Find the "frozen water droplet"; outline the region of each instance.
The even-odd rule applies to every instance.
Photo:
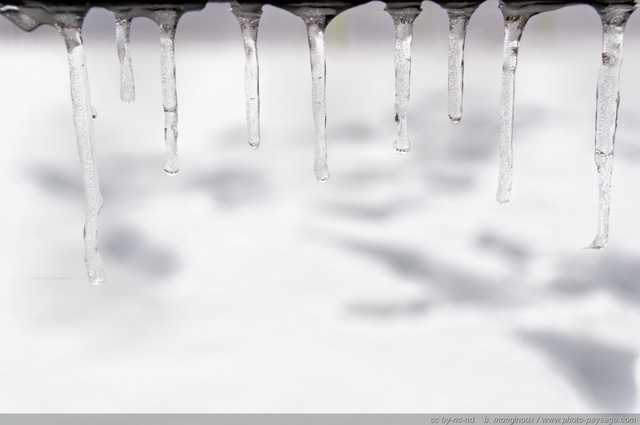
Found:
[[[390,3],[385,10],[392,16],[395,29],[395,56],[394,60],[395,68],[395,109],[396,111],[395,120],[398,126],[398,134],[393,146],[396,151],[401,154],[405,154],[409,151],[411,146],[407,132],[406,111],[410,96],[411,54],[411,48],[413,28],[413,23],[420,12],[419,7],[394,7]]]
[[[245,85],[246,107],[246,115],[248,131],[248,140],[249,144],[253,149],[258,148],[260,141],[260,110],[259,87],[259,70],[257,50],[257,40],[260,17],[262,12],[260,8],[248,8],[248,6],[241,6],[236,2],[231,3],[232,9],[240,24],[246,58],[245,69]]]
[[[161,54],[161,71],[162,99],[165,117],[164,129],[166,150],[166,156],[164,164],[164,169],[167,174],[172,175],[176,174],[179,170],[179,164],[177,148],[178,127],[178,109],[176,79],[175,52],[175,45],[174,45],[176,29],[180,16],[177,10],[165,9],[154,11],[153,18],[160,28]]]
[[[314,170],[316,178],[321,181],[327,180],[330,175],[327,163],[326,124],[326,71],[324,35],[325,27],[331,17],[326,15],[336,15],[332,9],[316,8],[304,8],[296,9],[295,13],[304,20],[307,30],[310,53],[312,80],[312,98],[315,133],[315,157]]]
[[[604,248],[608,242],[609,230],[609,218],[611,195],[611,184],[619,101],[619,81],[622,58],[624,29],[627,21],[634,9],[631,5],[620,4],[601,7],[599,11],[602,20],[603,36],[602,61],[599,74],[597,92],[596,129],[595,146],[595,162],[597,167],[599,191],[599,208],[597,232],[596,236],[590,247],[597,249]]]
[[[505,204],[510,201],[511,194],[513,166],[513,150],[512,141],[515,86],[515,77],[517,65],[519,45],[523,31],[531,13],[513,12],[507,8],[503,8],[505,27],[504,32],[503,67],[501,101],[500,142],[500,156],[499,179],[497,198],[498,202]]]
[[[132,103],[135,99],[135,88],[130,47],[130,39],[131,17],[124,12],[115,13],[116,27],[116,43],[121,72],[120,77],[120,92],[121,100],[127,103]]]
[[[464,72],[464,49],[468,22],[478,6],[474,6],[460,9],[458,8],[451,8],[447,9],[449,20],[449,42],[448,65],[448,113],[450,120],[453,124],[459,124],[462,118],[463,102]]]
[[[82,174],[85,196],[86,218],[84,231],[85,249],[85,261],[90,281],[94,284],[99,284],[105,282],[103,262],[97,247],[97,228],[98,216],[103,203],[102,197],[99,186],[98,174],[94,158],[93,117],[85,55],[80,28],[81,17],[76,26],[64,25],[55,25],[63,37],[67,47],[70,72],[71,93],[73,108],[73,115],[76,132],[77,142],[82,168]],[[68,17],[64,14],[56,16],[60,19],[71,20],[74,16]]]
[[[96,119],[98,116],[98,112],[95,107],[92,106],[91,108],[92,112],[92,119]]]

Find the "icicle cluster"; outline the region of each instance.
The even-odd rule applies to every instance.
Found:
[[[105,281],[103,263],[98,251],[97,224],[102,201],[94,155],[93,119],[97,118],[97,111],[92,107],[81,29],[89,4],[70,3],[65,6],[46,6],[42,4],[0,5],[0,13],[28,32],[43,24],[53,25],[66,43],[70,72],[70,82],[74,121],[85,195],[86,220],[84,230],[86,265],[90,281],[97,285]],[[593,3],[602,20],[603,36],[602,59],[597,89],[595,152],[599,190],[599,208],[597,233],[590,248],[604,248],[608,241],[611,181],[619,99],[619,84],[624,27],[635,7],[635,3]],[[178,129],[178,111],[175,57],[175,35],[179,20],[186,11],[202,9],[205,1],[177,6],[146,6],[142,4],[119,4],[112,7],[115,18],[117,56],[120,63],[120,97],[126,103],[135,101],[135,88],[130,45],[131,21],[137,17],[148,17],[159,26],[161,50],[160,55],[166,155],[163,168],[168,175],[176,174],[179,168],[177,147]],[[569,3],[526,3],[509,0],[501,0],[500,5],[504,19],[504,37],[502,87],[500,109],[500,160],[497,199],[501,204],[510,202],[513,177],[513,129],[516,73],[520,41],[527,22],[534,15],[559,8]],[[303,19],[306,26],[309,45],[312,80],[312,104],[315,133],[315,153],[314,170],[316,178],[322,182],[328,179],[326,131],[326,71],[324,38],[327,25],[344,8],[306,7],[278,4]],[[420,2],[389,2],[385,9],[391,15],[395,29],[395,119],[399,128],[394,147],[399,153],[407,153],[411,146],[407,130],[407,110],[410,94],[412,25],[420,13]],[[246,114],[249,145],[255,149],[260,145],[260,109],[257,40],[262,7],[262,3],[248,3],[232,0],[231,9],[239,22],[246,58],[245,73]],[[454,125],[462,120],[465,36],[470,18],[482,1],[458,1],[436,0],[446,9],[449,21],[448,98],[448,116]]]
[[[604,248],[608,242],[609,232],[609,217],[611,197],[611,184],[614,148],[619,100],[619,81],[622,58],[623,35],[626,24],[631,14],[635,9],[635,3],[617,3],[605,4],[597,3],[593,5],[601,17],[603,34],[602,61],[599,74],[597,93],[595,150],[595,162],[597,167],[599,199],[598,206],[598,221],[596,237],[589,247],[596,249]],[[513,176],[513,126],[515,82],[519,45],[526,23],[534,14],[554,10],[566,4],[561,3],[542,5],[524,6],[520,3],[513,8],[504,0],[500,5],[505,20],[504,39],[502,91],[501,99],[500,155],[499,180],[497,198],[500,203],[506,203],[510,201]]]

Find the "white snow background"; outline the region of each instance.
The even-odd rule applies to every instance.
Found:
[[[184,15],[176,42],[181,169],[173,178],[162,173],[164,150],[157,28],[149,19],[133,21],[132,50],[138,100],[130,105],[121,103],[113,15],[102,9],[91,10],[83,26],[93,102],[99,114],[95,121],[96,157],[105,201],[99,224],[99,241],[107,272],[106,285],[90,286],[83,263],[83,195],[71,110],[66,53],[63,40],[48,26],[27,34],[0,19],[0,133],[2,140],[0,198],[0,412],[639,412],[640,294],[640,83],[640,11],[631,18],[627,28],[613,186],[610,245],[603,251],[582,250],[595,235],[597,211],[596,171],[593,156],[595,93],[600,57],[601,30],[598,15],[589,6],[574,6],[532,18],[522,39],[516,93],[513,203],[505,207],[496,203],[502,40],[502,18],[495,2],[489,1],[472,17],[467,38],[464,115],[458,127],[449,123],[446,109],[447,18],[441,7],[427,2],[414,27],[412,93],[408,114],[412,151],[404,157],[394,153],[393,24],[379,1],[355,8],[330,23],[327,36],[329,182],[319,184],[313,177],[313,130],[308,49],[303,20],[278,9],[266,6],[260,29],[262,146],[254,152],[246,142],[244,102],[244,56],[238,23],[225,4],[209,4],[203,12]]]

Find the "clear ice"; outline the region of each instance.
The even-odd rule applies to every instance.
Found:
[[[597,234],[590,248],[600,249],[605,247],[608,241],[609,229],[609,218],[611,194],[611,184],[613,165],[614,147],[617,123],[619,100],[619,79],[622,60],[623,36],[626,23],[633,10],[633,6],[627,5],[611,5],[598,10],[601,16],[603,32],[602,61],[599,74],[597,93],[595,152],[595,162],[597,167],[599,191],[599,206]]]
[[[160,28],[161,54],[161,72],[162,98],[165,122],[164,127],[165,134],[166,156],[164,163],[164,170],[167,174],[172,175],[176,174],[179,169],[179,164],[177,148],[178,126],[178,111],[176,82],[175,49],[174,45],[176,29],[180,16],[179,11],[168,9],[154,11],[153,18]]]
[[[499,177],[497,196],[498,203],[507,204],[510,200],[513,174],[513,148],[512,144],[515,88],[515,77],[517,65],[519,45],[524,28],[531,14],[513,13],[503,9],[505,25],[504,34],[502,86],[500,111],[501,115],[500,126],[500,154]]]
[[[115,13],[116,29],[116,43],[121,72],[120,75],[120,92],[121,100],[127,103],[132,103],[135,99],[135,87],[130,48],[130,39],[131,17],[125,13]]]
[[[245,68],[245,85],[246,107],[246,116],[248,132],[248,139],[249,145],[253,148],[257,148],[260,143],[260,110],[259,87],[259,70],[257,50],[257,40],[260,17],[262,12],[261,9],[246,9],[236,3],[232,3],[232,10],[239,22],[241,28],[244,47],[246,57]]]
[[[94,284],[100,284],[105,282],[103,262],[97,247],[97,227],[98,217],[103,201],[99,186],[98,174],[94,158],[93,109],[90,98],[89,83],[84,50],[80,26],[71,26],[64,23],[55,26],[63,37],[67,47],[70,72],[70,81],[74,123],[76,130],[77,143],[82,167],[82,176],[85,195],[86,220],[84,229],[85,251],[85,260],[90,282]]]
[[[391,16],[393,20],[395,29],[395,116],[398,128],[398,134],[393,146],[398,153],[403,154],[409,151],[411,146],[407,133],[406,111],[410,96],[411,54],[411,49],[413,29],[413,23],[420,12],[420,9],[416,7],[393,8],[388,6],[386,10]]]
[[[91,103],[87,69],[81,30],[84,13],[61,12],[55,13],[44,7],[0,5],[0,13],[28,32],[43,24],[53,25],[63,37],[67,48],[74,122],[85,196],[86,219],[84,229],[85,261],[90,283],[99,284],[105,281],[103,261],[98,250],[97,228],[99,214],[103,203],[94,155],[93,121],[98,115]],[[624,29],[635,5],[621,3],[606,5],[595,5],[601,17],[603,32],[602,61],[598,80],[597,95],[595,151],[599,190],[597,235],[589,248],[603,249],[608,241],[613,162],[619,100],[619,83]],[[129,11],[115,11],[117,50],[121,68],[121,99],[127,103],[136,100],[130,48],[131,20],[136,16],[148,16],[160,27],[162,100],[164,109],[166,156],[163,169],[169,174],[176,174],[179,170],[177,147],[177,99],[174,43],[177,24],[183,12],[177,9],[142,9],[139,15]],[[497,198],[500,203],[509,203],[511,195],[513,163],[513,123],[515,82],[519,45],[523,31],[530,17],[537,13],[561,7],[562,3],[535,4],[531,7],[510,7],[501,2],[504,21],[503,67],[500,118],[500,162]],[[317,179],[323,181],[329,178],[326,138],[326,72],[324,34],[326,26],[338,12],[332,8],[302,7],[292,11],[304,20],[307,30],[311,64],[313,113],[315,132],[315,158],[314,171]],[[386,9],[393,19],[395,30],[395,105],[398,136],[393,147],[402,154],[410,149],[406,120],[406,111],[410,95],[411,51],[413,24],[421,9],[411,3],[392,4]],[[240,24],[246,57],[245,72],[246,109],[249,144],[255,148],[260,144],[260,112],[257,40],[261,11],[259,5],[240,4],[233,0],[232,9]],[[451,122],[458,124],[462,116],[465,36],[468,23],[478,5],[460,8],[449,7],[448,112]]]
[[[463,105],[464,67],[464,50],[467,27],[472,14],[476,11],[477,6],[465,8],[451,8],[447,9],[449,21],[449,40],[448,63],[448,113],[450,121],[454,124],[458,124],[462,118]]]
[[[330,9],[312,8],[304,8],[297,9],[295,13],[304,20],[307,30],[310,53],[312,80],[312,97],[315,132],[315,157],[314,170],[316,178],[320,181],[326,181],[330,175],[327,163],[326,124],[326,74],[324,34],[326,25],[330,17],[328,13],[334,12]]]

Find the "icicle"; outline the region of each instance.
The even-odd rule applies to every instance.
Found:
[[[512,181],[513,159],[513,152],[512,141],[515,83],[515,76],[517,65],[519,44],[525,26],[531,15],[520,12],[513,12],[503,9],[505,23],[503,55],[503,68],[501,102],[500,155],[499,182],[497,196],[498,202],[505,204],[510,201]]]
[[[115,13],[116,27],[116,37],[117,51],[121,69],[120,82],[120,92],[121,100],[127,103],[132,103],[135,99],[135,87],[130,48],[130,39],[131,17],[126,13],[122,12],[120,13]]]
[[[172,175],[176,174],[179,169],[179,163],[177,150],[178,124],[178,113],[176,79],[176,72],[174,52],[174,42],[176,29],[180,14],[175,10],[166,9],[153,12],[153,18],[159,26],[160,30],[161,44],[161,70],[162,98],[165,117],[165,143],[167,152],[164,164],[164,170],[167,174]]]
[[[232,3],[232,10],[240,24],[246,58],[245,70],[246,117],[248,129],[248,142],[252,148],[257,148],[260,143],[260,110],[259,87],[259,70],[257,50],[257,40],[260,17],[262,12],[261,9],[244,9],[236,3]]]
[[[458,124],[462,118],[463,103],[464,71],[464,50],[467,27],[471,16],[477,8],[476,6],[461,9],[455,8],[451,8],[447,9],[449,20],[449,42],[448,65],[448,113],[450,120],[453,124]]]
[[[315,130],[315,159],[314,170],[316,178],[320,181],[325,181],[330,177],[327,161],[326,130],[326,80],[324,33],[326,24],[330,18],[327,14],[332,12],[332,9],[306,8],[297,9],[295,13],[303,19],[307,28],[311,64],[312,80],[312,93],[313,111]]]
[[[94,284],[99,284],[105,282],[103,262],[97,248],[97,226],[98,216],[103,203],[99,185],[98,174],[94,158],[93,147],[94,143],[93,128],[93,114],[90,96],[88,75],[86,67],[85,53],[81,35],[80,25],[70,25],[60,22],[55,26],[63,37],[67,47],[70,71],[71,93],[73,108],[73,117],[76,130],[77,142],[82,168],[82,175],[85,194],[86,220],[84,231],[85,247],[85,260],[90,282]]]
[[[619,79],[622,60],[623,36],[626,23],[634,8],[629,5],[612,5],[599,10],[602,20],[603,36],[602,61],[599,74],[597,92],[596,131],[595,144],[595,162],[597,166],[599,193],[599,204],[598,225],[596,237],[590,247],[597,249],[604,248],[608,242],[610,202],[611,198],[611,182],[613,166],[614,147],[617,122],[619,99]]]
[[[393,146],[398,153],[403,154],[409,151],[411,146],[407,133],[406,114],[407,105],[409,101],[410,95],[411,55],[411,48],[413,27],[413,23],[421,11],[416,7],[393,8],[388,5],[386,9],[393,19],[395,30],[395,119],[398,126],[398,136]]]

